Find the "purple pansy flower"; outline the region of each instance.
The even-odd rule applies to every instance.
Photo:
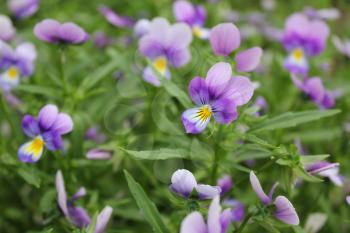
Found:
[[[295,13],[288,18],[286,22],[282,40],[283,45],[290,54],[285,61],[285,65],[286,69],[292,73],[297,74],[301,74],[306,75],[308,71],[309,67],[307,57],[319,55],[323,51],[325,47],[325,43],[329,34],[329,28],[323,21],[319,20],[310,20],[304,15],[300,13]]]
[[[244,205],[240,201],[233,199],[225,199],[223,203],[225,207],[226,206],[229,207],[231,211],[231,221],[234,222],[239,222],[243,220],[244,218],[245,213],[245,209]]]
[[[134,35],[138,38],[140,38],[148,33],[150,29],[151,22],[147,19],[141,19],[137,21],[134,26]]]
[[[121,16],[114,12],[113,10],[106,6],[100,6],[99,8],[99,12],[105,17],[108,22],[117,27],[125,27],[132,28],[134,25],[134,21],[129,17]]]
[[[144,80],[156,86],[160,86],[160,81],[157,77],[160,75],[165,78],[170,79],[171,75],[169,69],[170,65],[177,68],[183,66],[189,62],[191,58],[190,51],[188,47],[192,40],[192,34],[189,26],[183,23],[177,23],[171,26],[165,18],[156,18],[151,21],[148,33],[141,37],[139,44],[139,50],[141,54],[150,60],[151,64],[144,70],[143,75]]]
[[[248,78],[241,76],[232,77],[232,70],[230,64],[222,62],[219,62],[211,67],[207,74],[206,78],[196,77],[190,81],[189,88],[189,93],[193,101],[198,107],[186,110],[182,115],[181,119],[187,133],[194,134],[198,134],[204,130],[212,117],[220,124],[229,124],[237,118],[237,107],[246,104],[252,97],[254,90],[253,85]]]
[[[273,196],[276,186],[277,188],[278,183],[275,183],[271,189],[269,193],[269,195],[266,195],[262,188],[260,182],[252,170],[250,173],[250,182],[252,186],[253,189],[262,203],[267,206],[271,205],[273,204],[276,208],[275,212],[273,214],[276,218],[285,223],[292,225],[299,225],[299,218],[293,206],[289,200],[286,197],[282,196],[278,196],[273,202]]]
[[[91,222],[90,217],[85,209],[81,207],[76,206],[75,203],[79,198],[86,195],[86,191],[84,187],[79,188],[77,192],[73,196],[70,200],[69,198],[68,200],[63,177],[61,170],[56,172],[56,181],[57,199],[59,207],[62,212],[67,219],[73,224],[80,228],[85,228],[89,226]],[[94,232],[97,233],[102,233],[104,232],[110,218],[113,210],[110,206],[106,206],[100,213],[97,217]]]
[[[173,3],[173,10],[175,17],[178,22],[183,22],[187,24],[192,28],[193,34],[199,38],[204,39],[208,39],[210,34],[210,30],[206,28],[203,27],[206,17],[206,11],[204,7],[199,5],[193,5],[189,2],[185,0],[178,0]]]
[[[225,233],[227,230],[230,223],[231,219],[230,209],[226,209],[223,211],[221,211],[220,201],[220,197],[216,196],[212,201],[209,208],[208,213],[207,223],[206,224],[200,212],[196,211],[191,213],[185,217],[181,224],[180,233]]]
[[[7,41],[11,40],[15,35],[16,30],[13,25],[11,19],[5,15],[0,15],[0,29],[1,27],[0,34],[0,40]]]
[[[8,45],[0,40],[0,84],[1,88],[7,91],[18,85],[20,81],[20,76],[24,77],[28,77],[33,73],[34,69],[34,62],[37,56],[35,48],[33,44],[29,43],[23,43],[17,46],[15,50],[14,50]]]
[[[54,19],[46,19],[35,25],[34,29],[34,33],[37,38],[41,40],[46,42],[55,44],[59,43],[70,44],[81,44],[88,40],[89,36],[83,29],[74,23],[68,22],[62,24]]]
[[[335,104],[335,94],[325,89],[324,87],[321,79],[317,77],[315,77],[309,78],[305,76],[301,81],[296,75],[292,74],[291,73],[291,77],[294,84],[308,96],[310,97],[313,102],[321,108],[324,109],[332,108]]]
[[[189,171],[185,169],[180,169],[176,171],[172,174],[171,181],[170,189],[175,193],[188,199],[194,189],[196,189],[197,192],[200,199],[211,199],[220,194],[221,190],[221,188],[217,186],[212,186],[204,184],[197,184],[197,182],[193,174]]]
[[[22,19],[31,16],[36,13],[39,7],[39,0],[9,0],[8,3],[8,7],[10,11],[14,14],[17,19]]]
[[[335,36],[332,39],[333,44],[337,50],[348,58],[350,59],[350,40],[348,39],[341,40],[339,37]]]
[[[223,195],[231,189],[233,184],[231,177],[232,176],[226,175],[224,175],[224,176],[219,179],[218,178],[217,184],[221,189],[221,195]]]
[[[73,124],[72,120],[70,116],[64,113],[59,113],[58,108],[54,105],[50,104],[43,107],[40,111],[37,118],[30,115],[25,115],[22,120],[22,128],[25,134],[33,140],[24,144],[19,148],[18,153],[19,159],[24,162],[31,163],[37,162],[41,158],[43,151],[45,147],[50,151],[54,151],[63,149],[62,139],[62,135],[69,133],[73,128]]]

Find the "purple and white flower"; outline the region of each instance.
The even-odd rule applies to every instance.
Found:
[[[315,20],[310,20],[304,15],[300,13],[295,13],[288,18],[285,25],[285,29],[283,35],[282,42],[285,48],[289,52],[289,56],[285,59],[285,66],[288,71],[294,74],[299,74],[306,75],[309,69],[308,57],[317,56],[324,50],[326,41],[328,37],[329,33],[329,28],[323,21],[314,19]]]
[[[226,199],[223,201],[223,205],[229,207],[231,211],[231,221],[234,222],[239,222],[243,221],[245,214],[245,206],[240,201],[233,199]]]
[[[184,0],[178,0],[173,3],[173,12],[177,21],[185,23],[189,25],[192,29],[194,35],[201,39],[208,39],[210,34],[210,30],[206,28],[203,27],[206,17],[206,11],[204,7],[199,5],[194,5],[188,1]]]
[[[306,171],[313,175],[318,175],[320,176],[329,178],[335,185],[339,186],[343,186],[343,181],[342,177],[339,173],[339,163],[331,163],[327,161],[320,161],[307,165],[306,167]]]
[[[134,26],[134,22],[130,17],[122,16],[119,15],[113,11],[113,10],[106,6],[100,6],[98,10],[104,16],[108,22],[112,24],[113,26],[120,27],[125,28],[123,27],[131,28]]]
[[[309,7],[305,7],[304,12],[309,18],[313,19],[330,20],[334,20],[338,19],[341,15],[340,11],[336,8],[327,8],[316,10],[315,8]]]
[[[196,211],[191,213],[185,217],[181,224],[180,233],[225,233],[227,230],[231,221],[230,209],[226,209],[223,211],[221,211],[220,201],[220,197],[216,196],[212,201],[210,205],[208,210],[208,214],[207,223],[204,221],[203,217],[200,212]]]
[[[3,90],[8,91],[20,83],[20,77],[29,77],[33,73],[34,69],[34,62],[37,55],[36,50],[33,44],[27,42],[20,44],[13,50],[9,45],[4,42],[0,41],[0,86]]]
[[[218,178],[217,184],[221,189],[221,195],[223,195],[227,192],[232,188],[233,184],[231,176],[227,175],[222,176],[219,180]]]
[[[43,153],[44,147],[51,151],[63,150],[62,135],[66,134],[72,131],[73,127],[73,122],[70,116],[65,113],[60,113],[55,105],[50,104],[43,107],[40,111],[37,118],[30,115],[25,115],[22,120],[22,128],[25,134],[33,140],[24,144],[19,148],[18,153],[19,159],[23,162],[30,163],[34,163],[38,161],[41,157]]]
[[[35,25],[34,29],[34,33],[37,38],[43,41],[54,44],[62,43],[65,44],[81,44],[88,40],[89,36],[83,29],[74,23],[68,22],[62,24],[56,20],[52,19],[46,19]]]
[[[206,78],[196,77],[191,80],[189,86],[189,93],[193,101],[198,107],[186,110],[182,115],[181,119],[187,133],[194,134],[198,134],[204,130],[212,117],[220,124],[229,124],[236,119],[238,115],[237,111],[237,107],[244,105],[250,100],[254,92],[254,86],[248,78],[241,76],[232,77],[232,70],[230,64],[222,62],[219,62],[211,67],[207,74]]]
[[[264,192],[258,179],[252,170],[250,173],[250,182],[252,186],[253,189],[262,203],[267,206],[274,205],[276,209],[273,214],[276,218],[283,222],[287,224],[294,225],[299,225],[299,218],[293,206],[289,200],[285,197],[283,196],[279,196],[274,200],[273,201],[273,196],[276,186],[277,188],[278,183],[275,183],[272,187],[268,195]]]
[[[191,57],[190,51],[188,47],[192,40],[192,35],[190,27],[183,23],[177,23],[171,26],[165,18],[154,18],[149,25],[149,32],[142,36],[139,42],[139,50],[141,54],[150,60],[150,65],[144,69],[143,74],[144,80],[156,86],[160,86],[161,83],[158,77],[160,76],[170,80],[171,75],[169,70],[169,66],[172,66],[176,68],[186,65],[190,61]]]
[[[96,148],[89,150],[86,155],[86,159],[87,158],[91,160],[107,160],[111,158],[113,154],[113,152],[109,150],[102,149]]]
[[[8,8],[17,19],[21,19],[29,17],[36,13],[39,7],[39,0],[8,0]]]
[[[148,33],[150,29],[151,22],[147,19],[141,19],[137,21],[134,26],[134,35],[138,38],[140,38]]]
[[[15,36],[16,30],[13,25],[11,20],[8,16],[4,15],[0,15],[0,29],[1,27],[0,34],[0,40],[7,41],[11,40],[11,39]]]
[[[346,56],[346,57],[350,59],[350,40],[348,39],[341,40],[339,37],[335,36],[333,36],[332,40],[333,44],[338,51],[342,54]]]

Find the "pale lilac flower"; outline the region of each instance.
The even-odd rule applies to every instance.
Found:
[[[6,91],[8,91],[20,83],[20,77],[29,77],[33,73],[34,69],[34,62],[37,55],[36,50],[33,44],[29,43],[24,43],[20,44],[13,50],[9,45],[4,42],[0,41],[0,87]]]
[[[160,76],[169,80],[171,76],[169,69],[169,65],[177,68],[185,65],[190,61],[191,57],[190,51],[188,47],[192,40],[192,35],[190,27],[183,23],[177,23],[171,26],[165,18],[156,18],[151,21],[148,33],[141,37],[139,44],[139,50],[142,55],[149,59],[151,64],[146,68],[144,69],[143,76],[144,80],[156,86],[160,86],[161,83],[158,77]]]
[[[17,19],[22,19],[31,16],[36,13],[39,7],[39,0],[8,0],[8,7],[10,11],[14,14]]]
[[[178,0],[173,3],[173,12],[177,21],[179,22],[183,22],[187,24],[192,28],[193,34],[199,38],[204,39],[208,39],[210,34],[210,30],[206,28],[203,27],[206,17],[206,11],[204,7],[200,5],[194,5],[188,1],[184,0]]]
[[[311,174],[314,175],[318,175],[320,176],[329,178],[335,185],[339,186],[343,186],[343,180],[341,176],[339,174],[339,163],[331,163],[327,161],[320,161],[306,166],[306,170]]]
[[[111,158],[113,154],[113,152],[112,151],[103,149],[95,148],[96,149],[92,149],[87,152],[86,157],[91,160],[107,160]]]
[[[100,6],[99,8],[99,12],[105,17],[107,21],[113,25],[113,26],[125,28],[124,27],[132,28],[134,25],[134,21],[129,17],[121,16],[114,12],[113,10],[106,6]]]
[[[264,114],[267,109],[268,106],[266,101],[264,97],[262,96],[258,96],[253,105],[258,107],[259,109],[257,113],[255,114],[258,116],[260,116]]]
[[[195,188],[197,192],[200,199],[212,199],[216,196],[220,195],[221,191],[221,188],[218,186],[212,186],[205,184],[198,184]]]
[[[11,19],[5,15],[0,15],[0,29],[1,27],[0,34],[0,40],[7,41],[11,40],[15,35],[16,31],[16,30],[13,25]]]
[[[220,124],[229,124],[236,119],[238,115],[237,111],[237,107],[244,105],[251,99],[254,91],[253,85],[248,78],[241,76],[232,77],[232,70],[230,64],[222,62],[219,62],[211,67],[207,74],[206,78],[196,77],[191,80],[189,86],[189,93],[193,102],[198,106],[195,108],[191,108],[182,113],[181,119],[187,133],[194,134],[198,134],[204,130],[212,117]]]
[[[115,42],[115,38],[107,36],[106,34],[100,31],[94,33],[94,46],[97,48],[102,49],[106,48],[106,47],[111,45]]]
[[[303,79],[299,79],[296,75],[292,74],[291,75],[292,80],[296,87],[300,89],[302,91],[317,105],[321,108],[324,109],[332,108],[335,104],[335,97],[334,93],[325,89],[323,85],[322,81],[320,78],[316,77],[309,78],[305,76]]]
[[[25,115],[22,120],[22,128],[25,134],[33,140],[24,144],[19,148],[18,153],[19,158],[22,162],[33,163],[37,162],[41,158],[43,151],[45,147],[50,151],[63,150],[62,135],[69,133],[73,128],[73,124],[72,120],[70,116],[64,113],[60,113],[55,105],[50,104],[43,107],[40,111],[37,118],[30,115]]]
[[[278,196],[273,202],[273,196],[276,186],[277,188],[278,183],[275,183],[272,187],[269,193],[269,195],[266,195],[262,188],[260,182],[252,170],[250,173],[250,182],[252,186],[253,189],[262,203],[267,206],[273,205],[277,208],[273,214],[276,218],[285,223],[292,225],[299,225],[299,219],[297,214],[293,206],[287,198],[283,196]]]
[[[97,217],[95,229],[95,233],[102,233],[104,232],[110,218],[112,214],[113,208],[109,206],[106,206],[100,213]]]
[[[231,177],[232,176],[226,175],[222,176],[219,180],[218,178],[217,184],[221,189],[221,195],[223,195],[227,192],[232,188],[233,184]]]
[[[89,36],[83,29],[74,23],[68,22],[62,24],[54,19],[46,19],[36,24],[34,28],[34,33],[37,38],[41,40],[46,42],[55,44],[59,43],[68,44],[81,44],[88,40]]]
[[[347,196],[346,199],[347,204],[350,205],[350,196]]]
[[[134,35],[138,38],[140,38],[145,35],[150,31],[150,27],[151,23],[148,19],[139,19],[134,26]]]
[[[324,213],[313,213],[309,215],[307,219],[304,227],[304,231],[308,233],[315,233],[319,232],[326,222],[327,220],[327,215]]]
[[[350,40],[348,39],[341,40],[339,37],[335,36],[333,36],[332,40],[333,44],[338,51],[342,54],[346,56],[346,57],[350,59]]]
[[[312,7],[306,7],[304,8],[304,12],[309,18],[313,19],[330,20],[334,20],[338,19],[341,15],[340,11],[336,8],[326,8],[318,10]]]
[[[223,203],[225,207],[226,206],[229,207],[231,212],[231,221],[234,222],[239,222],[243,221],[245,214],[245,208],[243,204],[239,201],[234,199],[225,199]]]
[[[306,75],[309,69],[308,61],[307,58],[318,55],[323,51],[325,47],[325,43],[328,37],[329,33],[329,28],[323,21],[319,20],[310,20],[304,15],[300,13],[295,13],[288,18],[285,25],[285,28],[282,40],[283,45],[290,54],[285,61],[285,65],[286,69],[292,73],[297,74],[301,74]]]
[[[91,140],[97,143],[101,143],[105,141],[106,139],[106,135],[103,133],[101,133],[99,127],[95,126],[89,128],[88,129],[85,134],[85,139]]]
[[[230,210],[228,209],[221,211],[220,201],[220,197],[216,196],[212,201],[208,211],[207,223],[206,224],[201,213],[197,211],[193,212],[185,217],[181,224],[180,233],[226,233],[230,222]]]

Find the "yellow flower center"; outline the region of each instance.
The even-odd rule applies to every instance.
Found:
[[[302,49],[298,48],[293,51],[293,56],[296,60],[300,61],[303,57],[304,54]]]
[[[196,26],[192,28],[193,34],[198,37],[201,38],[202,36],[202,29],[201,31],[200,27],[196,27]]]
[[[154,60],[153,65],[156,70],[163,75],[165,74],[167,66],[167,62],[166,58],[162,57],[158,57],[158,58]]]
[[[38,136],[34,138],[31,143],[29,148],[27,149],[35,155],[39,154],[42,149],[43,149],[44,143],[43,139],[39,136]]]
[[[206,105],[202,107],[201,107],[198,112],[197,116],[199,117],[201,121],[205,121],[209,118],[210,118],[212,114],[212,110],[211,110],[210,106]]]
[[[18,70],[14,67],[10,67],[8,70],[8,74],[9,78],[13,79],[17,78],[18,74]]]

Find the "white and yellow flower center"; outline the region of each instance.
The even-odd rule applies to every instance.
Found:
[[[12,79],[16,79],[18,76],[18,72],[17,68],[13,67],[10,67],[7,72],[9,78]]]
[[[35,156],[40,156],[44,147],[44,142],[42,138],[43,137],[38,136],[34,138],[27,147],[26,150],[27,153],[29,154],[33,154]]]
[[[197,112],[197,117],[199,117],[200,121],[204,122],[205,121],[209,119],[207,118],[210,118],[212,114],[212,110],[210,106],[209,105],[205,105],[201,107],[200,106],[198,113]]]
[[[162,57],[160,57],[156,58],[153,62],[153,66],[160,74],[165,75],[167,68],[167,62],[166,58]]]
[[[304,57],[304,53],[302,49],[298,48],[296,49],[294,49],[292,53],[293,58],[297,61],[301,61]]]
[[[199,38],[202,38],[203,34],[203,33],[200,27],[196,26],[195,25],[192,29],[194,35]]]

